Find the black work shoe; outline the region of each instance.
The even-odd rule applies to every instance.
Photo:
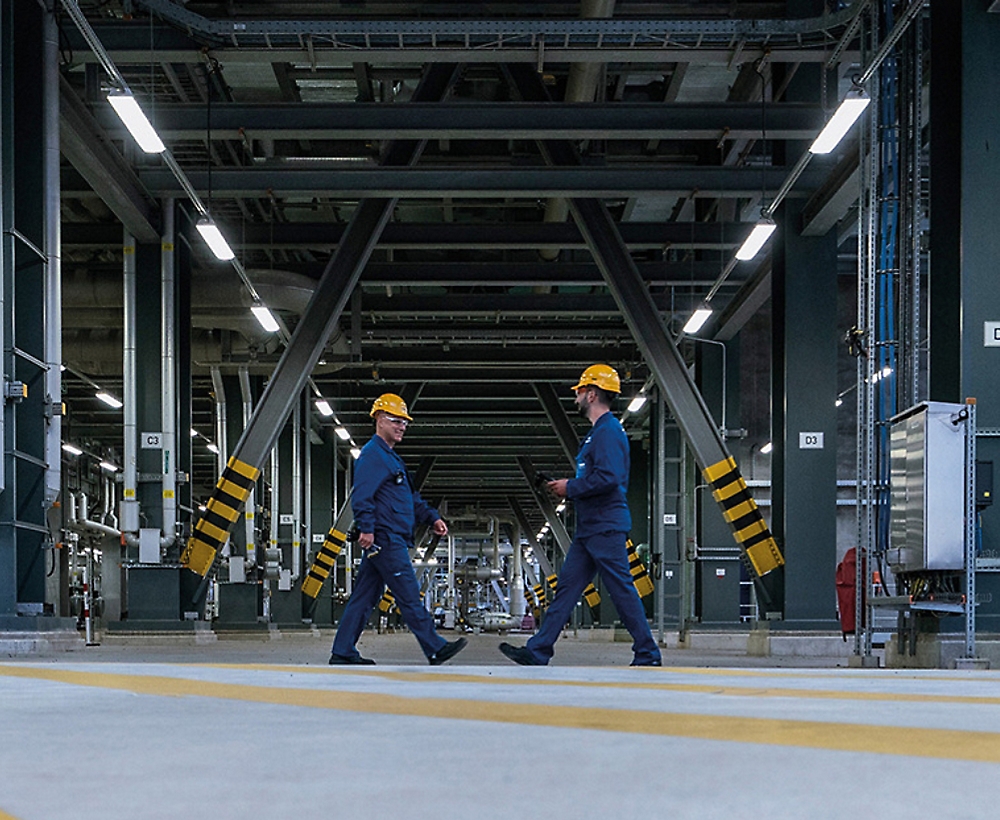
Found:
[[[544,665],[537,661],[530,651],[526,646],[517,647],[502,641],[499,645],[499,650],[509,659],[520,665],[532,666],[537,665]]]
[[[328,664],[331,665],[375,665],[376,661],[357,655],[352,657],[348,657],[339,655],[331,654]]]
[[[428,659],[430,665],[441,665],[453,657],[466,647],[467,643],[467,638],[461,637],[453,641],[448,643]]]
[[[661,659],[657,659],[653,660],[639,661],[635,660],[629,665],[632,667],[638,667],[642,666],[653,667],[661,667],[662,663]]]

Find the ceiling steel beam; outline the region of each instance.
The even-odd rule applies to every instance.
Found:
[[[552,167],[530,166],[497,168],[409,167],[331,168],[316,162],[302,167],[279,163],[243,168],[219,168],[212,171],[213,197],[273,197],[362,198],[373,196],[396,198],[543,198],[561,195],[586,198],[625,197],[640,193],[701,198],[758,197],[762,186],[773,191],[785,182],[789,169],[776,168],[684,166],[678,167],[619,165],[576,167]],[[144,186],[157,197],[184,195],[183,188],[169,169],[151,168],[137,172]],[[798,190],[813,191],[822,180],[822,172],[807,168],[799,179]],[[187,175],[195,189],[207,197],[209,187],[207,171],[191,170]],[[73,189],[73,180],[66,181],[67,194],[86,192]]]
[[[377,247],[398,250],[438,248],[482,250],[539,249],[550,248],[585,249],[586,245],[575,223],[497,223],[493,224],[415,223],[394,222],[387,225]],[[680,222],[628,222],[618,225],[623,241],[632,249],[731,249],[739,246],[746,237],[747,227],[738,223]],[[342,223],[310,222],[270,222],[244,224],[229,237],[233,247],[247,249],[294,248],[316,250],[332,250],[340,242],[346,226]],[[120,243],[121,226],[117,224],[80,224],[63,221],[62,245],[101,248]]]
[[[371,65],[411,68],[415,64],[467,61],[483,64],[538,64],[538,48],[509,48],[490,50],[458,48],[419,48],[397,49],[375,48],[358,51],[315,48],[312,52],[305,48],[223,47],[207,49],[195,45],[191,47],[156,47],[155,60],[164,63],[194,64],[202,61],[206,54],[226,65],[268,65],[272,63],[314,64],[319,68],[349,68],[361,57]],[[796,48],[772,49],[759,45],[749,45],[737,54],[734,48],[718,47],[691,48],[686,46],[653,47],[642,49],[612,48],[591,48],[569,49],[554,46],[545,48],[546,65],[550,67],[567,63],[602,63],[611,66],[661,66],[682,62],[692,65],[729,65],[735,55],[746,62],[765,58],[774,63],[826,64],[832,51],[816,48]],[[130,43],[120,48],[108,49],[109,54],[118,66],[137,65],[149,67],[150,49],[137,43]],[[841,59],[847,64],[859,62],[860,54],[856,49],[842,52]],[[77,64],[96,63],[97,59],[88,52],[74,52]]]
[[[763,126],[769,139],[788,140],[813,139],[824,123],[824,112],[820,106],[797,103],[774,103],[763,111],[757,103],[650,103],[632,102],[600,103],[491,103],[464,101],[413,106],[383,103],[213,103],[210,128],[215,139],[320,139],[357,140],[417,138],[438,139],[653,139],[760,139]],[[203,139],[209,126],[205,104],[158,103],[155,110],[157,131],[166,141]],[[106,130],[125,133],[121,122],[108,106],[99,106],[94,114]]]
[[[159,243],[160,211],[132,170],[117,151],[111,145],[108,136],[69,86],[65,78],[60,78],[60,148],[62,153],[120,221],[120,225],[114,226],[117,237],[109,244],[122,245],[122,226],[140,242]]]

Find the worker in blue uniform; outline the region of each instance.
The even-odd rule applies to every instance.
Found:
[[[576,532],[558,577],[555,597],[548,609],[538,632],[521,648],[502,642],[499,648],[506,657],[522,665],[547,665],[554,653],[554,645],[585,588],[598,571],[622,621],[633,638],[633,666],[661,666],[661,653],[652,636],[642,603],[631,577],[626,545],[631,519],[626,497],[630,463],[628,438],[620,422],[611,412],[611,405],[621,389],[618,373],[607,364],[595,364],[585,370],[575,387],[577,408],[593,425],[577,453],[575,478],[550,480],[547,489],[558,498],[567,498],[575,504]]]
[[[404,463],[394,448],[402,440],[411,418],[402,397],[387,392],[374,401],[370,414],[375,420],[375,434],[362,449],[354,467],[354,480],[351,500],[355,527],[359,532],[356,542],[362,550],[362,560],[355,579],[352,594],[345,608],[333,644],[329,664],[375,664],[373,660],[360,656],[356,644],[373,609],[388,585],[407,625],[414,634],[430,664],[441,665],[467,646],[464,636],[449,642],[435,632],[433,619],[422,603],[418,584],[408,551],[413,544],[415,522],[429,524],[436,535],[445,536],[448,532],[446,522],[413,488]]]

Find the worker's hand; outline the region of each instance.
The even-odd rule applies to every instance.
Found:
[[[439,536],[447,536],[448,532],[448,527],[444,520],[439,518],[432,524],[432,531]]]
[[[359,533],[357,541],[358,544],[361,548],[366,550],[370,548],[374,542],[374,533]]]
[[[568,479],[558,479],[547,482],[546,486],[550,493],[561,499],[566,497]]]

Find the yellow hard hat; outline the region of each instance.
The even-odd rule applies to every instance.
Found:
[[[378,411],[383,411],[391,415],[412,421],[412,417],[408,414],[406,402],[398,395],[391,393],[385,393],[380,396],[374,401],[370,412],[370,416],[374,417]]]
[[[578,383],[571,389],[575,390],[592,385],[612,393],[621,393],[620,379],[616,370],[607,364],[593,364],[582,373]]]

